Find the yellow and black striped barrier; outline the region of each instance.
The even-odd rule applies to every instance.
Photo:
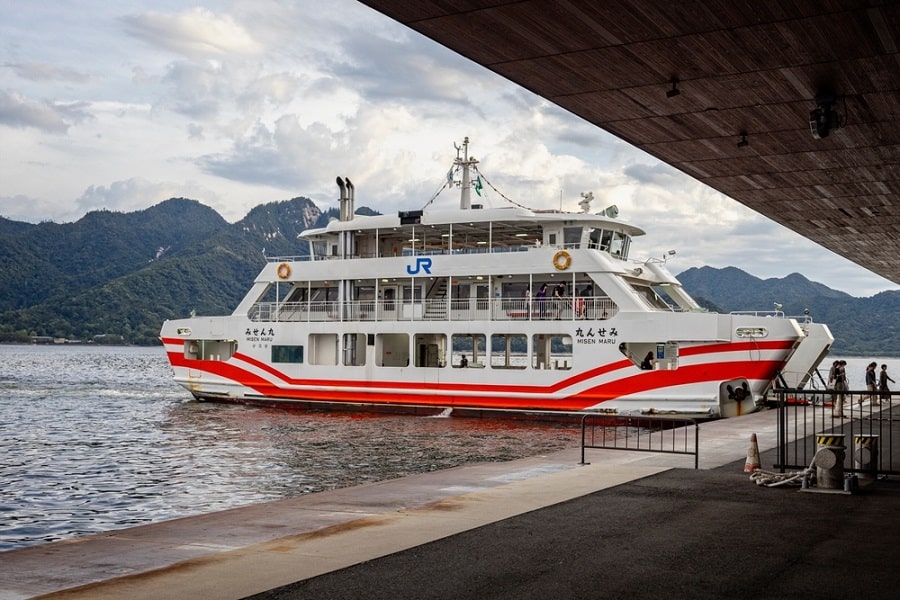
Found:
[[[824,447],[838,447],[845,448],[845,436],[843,435],[820,434],[816,436],[816,443],[819,448]]]

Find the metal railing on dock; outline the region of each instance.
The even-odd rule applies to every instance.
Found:
[[[845,448],[845,472],[878,476],[900,475],[900,466],[893,463],[895,438],[900,434],[900,420],[894,418],[894,403],[900,401],[900,392],[890,392],[780,389],[776,392],[778,415],[776,461],[774,467],[785,473],[786,469],[798,470],[808,468],[817,451],[815,439],[818,435],[844,436]],[[873,465],[871,461],[873,439],[877,454]]]
[[[595,414],[585,414],[581,421],[581,464],[585,464],[585,449],[608,449],[689,455],[694,456],[694,468],[699,469],[699,422],[691,418],[654,416],[630,416]]]

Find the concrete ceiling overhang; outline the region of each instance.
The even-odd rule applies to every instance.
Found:
[[[361,0],[369,6],[613,134],[760,213],[897,284],[900,279],[900,1],[804,1],[761,0],[757,2],[650,0],[583,1],[571,0]],[[836,98],[819,122],[831,127],[813,137],[810,116],[828,94]]]

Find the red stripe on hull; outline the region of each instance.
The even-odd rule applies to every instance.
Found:
[[[168,353],[172,365],[210,373],[255,391],[259,395],[272,399],[303,400],[337,403],[363,403],[451,407],[460,406],[491,409],[576,411],[610,400],[670,387],[742,378],[753,380],[770,380],[777,369],[783,367],[784,361],[734,361],[685,366],[671,371],[643,371],[561,398],[552,398],[553,393],[568,386],[611,371],[633,365],[627,360],[603,366],[549,386],[402,383],[301,379],[290,379],[264,363],[241,356],[242,360],[254,365],[290,385],[301,386],[297,389],[283,388],[262,377],[233,364],[219,361],[185,360],[181,353]],[[503,395],[458,395],[466,391],[495,392]],[[357,387],[365,390],[317,389],[322,387]],[[730,345],[720,345],[730,350]],[[397,393],[400,388],[407,393]]]
[[[554,394],[572,386],[620,369],[634,367],[627,358],[578,373],[547,386],[495,384],[436,383],[426,384],[420,382],[371,380],[291,378],[269,364],[242,353],[236,353],[233,357],[265,372],[291,386],[336,387],[351,387],[369,390],[366,394],[375,394],[377,390],[389,390],[393,395],[398,390],[411,391],[425,389],[446,394],[456,391],[473,393],[488,392],[511,394]],[[722,381],[742,377],[749,379],[774,379],[776,369],[782,368],[785,362],[755,361],[747,360],[739,362],[732,361],[692,366],[683,366],[671,371],[642,372],[600,387],[623,381],[639,380],[646,381],[635,389],[599,396],[607,399],[657,388],[718,380]],[[794,341],[782,341],[719,343],[681,349],[680,356],[696,356],[713,353],[770,350],[788,350],[793,347]],[[229,364],[213,361],[187,360],[182,353],[168,352],[170,363],[174,366],[204,370],[226,377],[249,387],[253,386],[211,369],[213,365]],[[163,343],[183,343],[183,340],[168,338]],[[658,384],[646,386],[651,380],[655,382],[662,380],[666,382],[663,387]],[[701,374],[696,371],[713,371],[711,375],[705,372]],[[265,382],[276,390],[282,389]],[[199,369],[201,362],[205,368]]]

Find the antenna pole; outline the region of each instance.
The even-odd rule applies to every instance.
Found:
[[[468,152],[469,137],[465,137],[461,147],[454,144],[457,151],[457,157],[454,163],[456,166],[461,167],[462,173],[462,179],[460,189],[461,193],[460,198],[460,209],[467,210],[471,208],[471,185],[470,168],[479,162],[473,158],[469,159]],[[461,149],[463,157],[459,156]]]

